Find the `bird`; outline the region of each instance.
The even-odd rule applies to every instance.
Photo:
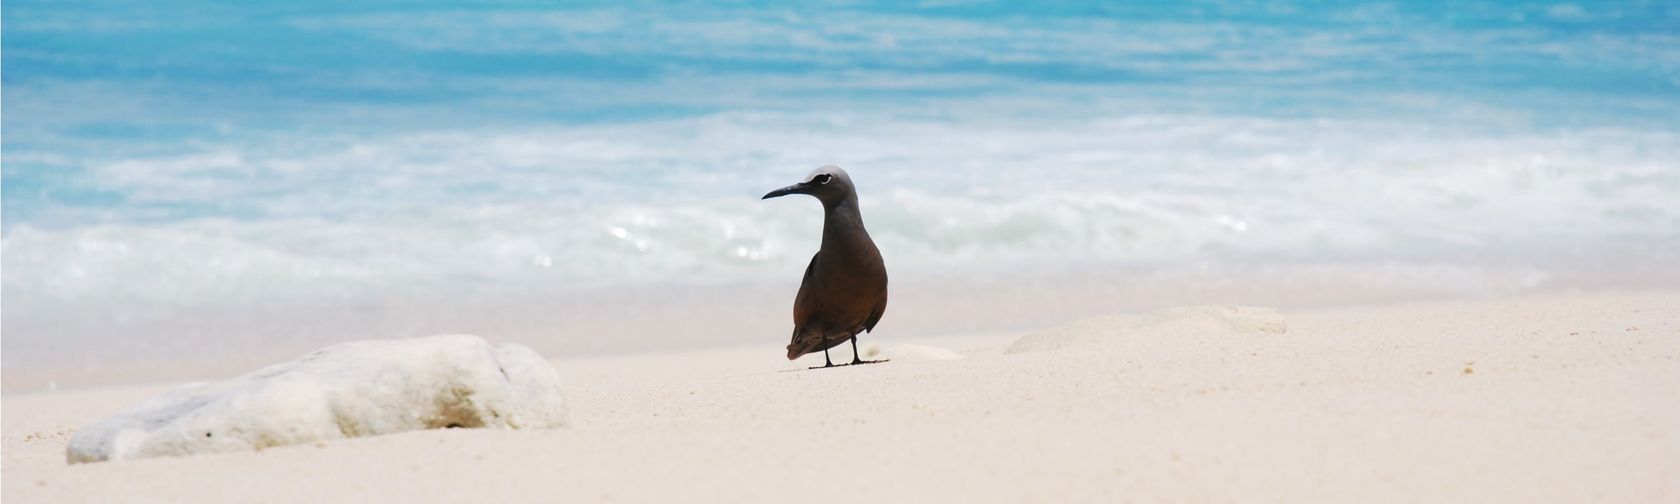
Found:
[[[856,191],[850,176],[841,168],[831,165],[817,168],[798,183],[769,192],[761,200],[796,194],[810,195],[819,200],[824,208],[824,223],[820,249],[813,256],[806,269],[793,306],[794,331],[787,347],[789,361],[820,350],[825,354],[825,368],[835,366],[828,353],[828,349],[850,340],[853,351],[853,365],[880,362],[861,359],[857,346],[857,335],[874,329],[884,314],[888,298],[888,278],[883,258],[866,230],[860,213]]]

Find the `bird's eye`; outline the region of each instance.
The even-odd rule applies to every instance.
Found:
[[[828,184],[832,179],[832,175],[826,174],[822,174],[815,177],[813,181],[819,184]]]

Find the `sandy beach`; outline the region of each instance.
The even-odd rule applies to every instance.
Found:
[[[1294,501],[1673,502],[1680,493],[1680,401],[1680,290],[1533,295],[1283,311],[1287,332],[1244,332],[1191,323],[1136,327],[1093,338],[1091,323],[1078,343],[1052,350],[1006,353],[1025,332],[982,333],[912,341],[872,338],[892,361],[878,365],[807,370],[820,355],[788,363],[775,345],[553,361],[566,381],[573,426],[544,431],[439,430],[274,448],[253,452],[66,466],[64,449],[74,429],[170,388],[168,383],[4,395],[4,499],[8,502],[200,501],[282,502],[689,501],[962,501]]]
[[[1485,502],[1680,503],[1680,29],[1678,2],[813,2],[223,2],[14,2],[4,8],[0,213],[0,494],[5,504],[104,502]],[[824,344],[847,364],[859,329],[862,354],[885,362],[820,369]]]

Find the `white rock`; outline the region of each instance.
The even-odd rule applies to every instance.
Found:
[[[536,352],[517,344],[492,345],[475,335],[444,335],[401,340],[351,342],[327,347],[290,362],[272,366],[226,382],[188,384],[78,430],[67,448],[67,458],[73,463],[248,450],[316,441],[450,427],[508,429],[565,427],[568,417],[556,370]]]
[[[1192,334],[1201,333],[1286,333],[1287,325],[1284,317],[1272,308],[1211,305],[1168,309],[1148,313],[1105,316],[1089,318],[1031,333],[1016,340],[1004,353],[1014,353],[1052,350],[1069,347],[1124,341],[1127,335],[1146,333]]]

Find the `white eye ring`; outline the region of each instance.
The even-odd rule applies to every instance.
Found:
[[[820,184],[828,184],[833,178],[833,176],[828,174],[821,174],[814,178]]]

